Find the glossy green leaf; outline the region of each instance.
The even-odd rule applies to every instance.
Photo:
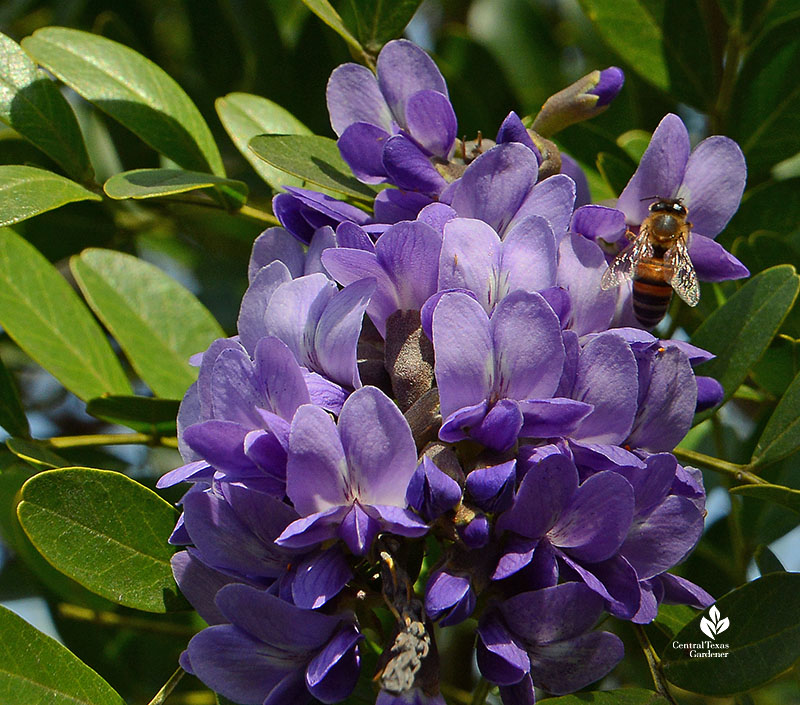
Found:
[[[784,572],[785,568],[775,554],[765,544],[760,544],[754,552],[753,557],[761,575],[765,575],[774,572]]]
[[[730,243],[735,236],[748,236],[757,230],[767,230],[782,236],[797,229],[797,213],[800,209],[800,178],[776,182],[768,181],[746,191],[739,209],[721,235],[723,245]]]
[[[204,173],[194,172],[177,169],[156,168],[154,169],[139,169],[116,174],[106,181],[103,188],[108,197],[116,200],[133,199],[166,198],[193,191],[209,189],[222,200],[229,210],[236,210],[246,203],[249,187],[243,182]]]
[[[17,387],[12,375],[0,358],[0,426],[11,435],[26,438],[30,436],[30,430],[27,417],[23,408]]]
[[[43,169],[22,165],[1,165],[0,170],[0,227],[11,225],[75,201],[91,200],[100,201],[101,197],[67,178]]]
[[[54,639],[40,632],[23,619],[4,607],[0,606],[0,633],[4,634],[0,642],[0,701],[5,705],[125,705],[124,701],[107,682]]]
[[[66,468],[45,471],[29,479],[22,488],[22,500],[17,509],[19,520],[34,545],[53,566],[90,590],[119,604],[150,612],[163,612],[186,607],[172,576],[170,559],[175,550],[167,542],[177,518],[175,509],[149,489],[120,473],[87,468]]]
[[[71,177],[81,182],[91,182],[95,177],[76,117],[69,104],[56,85],[44,72],[40,71],[19,45],[7,36],[0,34],[0,119],[58,163]]]
[[[652,135],[648,132],[643,130],[635,129],[624,133],[617,138],[617,143],[635,163],[639,163],[641,158],[648,146]]]
[[[791,265],[780,265],[766,270],[748,282],[723,305],[701,324],[692,337],[692,343],[715,354],[716,358],[703,364],[702,373],[718,380],[724,388],[727,400],[744,380],[750,368],[763,354],[794,302],[800,287],[800,280]]]
[[[800,87],[796,79],[796,68],[800,59],[800,16],[796,16],[779,24],[762,36],[745,58],[739,75],[731,104],[730,135],[739,142],[747,160],[748,178],[752,184],[765,179],[774,164],[800,151],[800,132],[796,129],[800,116]]]
[[[706,107],[715,95],[713,69],[714,65],[709,38],[705,30],[702,12],[695,1],[687,0],[681,4],[680,12],[671,11],[671,5],[660,0],[580,0],[581,5],[603,39],[626,63],[629,67],[650,83],[700,108]]]
[[[82,96],[139,136],[143,141],[185,169],[224,175],[221,158],[209,129],[198,110],[180,86],[164,71],[148,59],[128,47],[100,36],[65,27],[47,27],[22,40],[22,46],[33,58]]]
[[[583,692],[579,694],[548,698],[540,701],[552,705],[583,705],[587,704],[600,705],[667,705],[667,701],[661,696],[653,691],[637,688],[629,688],[605,691]]]
[[[310,135],[311,131],[301,122],[282,107],[265,98],[245,93],[230,93],[224,97],[216,99],[215,105],[220,120],[237,148],[264,180],[275,189],[285,186],[301,186],[305,183],[303,179],[293,177],[269,164],[255,155],[248,146],[251,139],[260,134],[291,134]]]
[[[127,426],[137,431],[157,435],[174,435],[176,431],[176,419],[180,403],[178,400],[136,396],[110,396],[90,400],[87,404],[86,411],[91,415],[109,422]]]
[[[346,196],[371,202],[378,190],[357,180],[341,157],[335,140],[321,136],[293,135],[273,135],[263,134],[250,139],[249,147],[256,155],[276,168],[306,181]]]
[[[42,468],[51,468],[64,467],[70,464],[70,463],[50,449],[50,447],[47,442],[34,439],[11,438],[6,440],[6,446],[14,455],[32,465]]]
[[[373,54],[377,54],[385,43],[401,35],[421,3],[421,0],[350,0],[355,17],[357,34],[358,38],[367,51]]]
[[[101,328],[70,286],[51,264],[30,244],[10,229],[0,230],[0,324],[27,354],[51,373],[68,389],[84,400],[108,394],[127,394],[131,392],[129,383]]]
[[[193,354],[204,351],[214,339],[224,336],[224,332],[210,313],[189,291],[158,268],[133,256],[111,250],[89,249],[71,260],[72,271],[86,299],[117,340],[136,371],[156,395],[172,399],[181,398],[196,376],[196,370],[187,361]]]
[[[358,41],[346,27],[341,17],[328,0],[303,0],[304,4],[318,17],[327,25],[343,38],[345,42],[358,52],[363,54],[364,50]]]
[[[678,634],[662,655],[663,671],[669,681],[686,690],[707,695],[732,695],[762,685],[791,666],[800,656],[800,573],[773,573],[739,587],[715,602],[721,618],[729,619],[729,627],[717,636],[716,644],[724,643],[728,645],[726,658],[692,658],[690,654],[692,647],[683,647],[684,644],[699,644],[710,640],[700,629],[700,619],[708,614],[699,615]],[[706,653],[707,648],[694,649]],[[681,648],[674,647],[676,641]]]
[[[751,497],[779,504],[792,510],[800,514],[800,490],[793,489],[781,485],[765,484],[750,484],[734,487],[729,490],[731,494],[735,494],[747,497]]]
[[[800,371],[800,341],[779,334],[773,341],[759,362],[755,364],[751,370],[751,376],[758,385],[777,398],[782,397],[791,382]],[[787,319],[793,318],[798,306],[795,306]]]
[[[751,464],[762,466],[775,462],[789,455],[800,448],[800,374],[798,374],[787,389],[771,416],[757,443],[751,459]]]
[[[666,634],[671,637],[678,633],[694,617],[698,611],[686,605],[668,605],[662,604],[659,607],[657,616],[653,623]]]

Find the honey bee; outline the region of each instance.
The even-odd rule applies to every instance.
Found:
[[[688,240],[692,226],[688,219],[688,210],[679,199],[668,199],[660,198],[649,206],[649,214],[642,223],[638,236],[627,231],[631,243],[617,255],[601,277],[601,289],[607,290],[617,286],[627,280],[633,280],[633,307],[637,320],[648,329],[656,326],[666,313],[674,290],[689,306],[697,306],[700,296],[698,280],[688,250]]]

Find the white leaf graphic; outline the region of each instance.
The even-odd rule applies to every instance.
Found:
[[[715,604],[709,609],[709,615],[712,621],[712,622],[716,623],[720,621],[720,613]]]
[[[712,639],[716,640],[714,625],[712,622],[705,617],[702,617],[700,623],[700,628],[703,633]]]
[[[717,635],[718,634],[726,630],[730,625],[729,618],[722,618],[716,626]]]

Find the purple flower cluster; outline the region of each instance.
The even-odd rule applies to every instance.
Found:
[[[695,584],[668,572],[691,552],[702,533],[705,495],[699,471],[679,465],[671,451],[689,430],[695,411],[721,401],[721,387],[692,369],[712,356],[684,342],[660,339],[632,323],[630,291],[602,291],[599,282],[623,235],[646,217],[648,198],[681,199],[694,223],[689,252],[701,278],[717,281],[747,272],[713,240],[737,208],[746,175],[740,150],[729,139],[711,136],[690,153],[687,130],[675,115],[665,117],[616,208],[587,204],[585,181],[576,165],[511,112],[495,141],[457,145],[456,120],[443,78],[430,58],[407,40],[388,43],[377,60],[377,76],[353,63],[336,68],[328,84],[328,107],[343,157],[360,180],[391,185],[377,196],[372,214],[312,190],[292,189],[275,197],[275,212],[284,227],[267,229],[255,242],[235,337],[216,341],[196,359],[198,378],[184,397],[178,420],[180,448],[186,464],[162,477],[160,487],[190,482],[171,542],[185,547],[172,560],[177,582],[209,627],[191,639],[181,664],[222,695],[244,705],[342,701],[357,687],[367,638],[378,649],[377,704],[444,703],[439,687],[437,630],[476,618],[477,663],[484,678],[498,686],[505,705],[533,704],[535,686],[554,694],[569,693],[605,676],[624,655],[618,636],[596,629],[605,612],[619,619],[649,624],[664,601],[706,607],[712,598]],[[550,104],[549,124],[558,123],[558,106],[573,95],[582,114],[607,105],[623,84],[619,69],[607,69]],[[375,609],[390,616],[380,627]]]

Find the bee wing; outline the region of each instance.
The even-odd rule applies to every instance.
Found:
[[[666,265],[672,269],[672,275],[669,282],[675,291],[688,305],[693,307],[698,304],[700,297],[699,282],[689,254],[685,238],[681,236],[665,254],[664,260]]]
[[[628,280],[632,279],[635,273],[637,263],[642,259],[653,256],[653,249],[647,233],[643,231],[625,248],[621,251],[611,263],[603,274],[601,281],[601,289],[606,290],[616,287]]]

